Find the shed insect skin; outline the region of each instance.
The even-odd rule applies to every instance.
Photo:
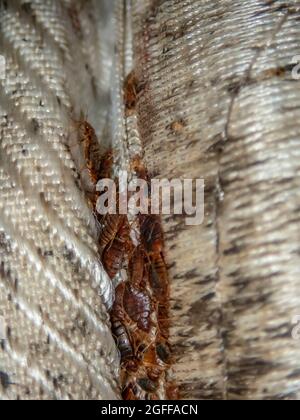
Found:
[[[160,360],[157,355],[156,348],[156,346],[150,346],[146,351],[144,355],[143,362],[144,367],[146,368],[147,374],[151,381],[156,382],[158,381],[165,370],[167,365],[160,361]]]

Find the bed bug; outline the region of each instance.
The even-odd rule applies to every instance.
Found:
[[[139,379],[138,378],[137,382],[140,387],[145,391],[149,393],[153,393],[157,391],[158,386],[159,385],[147,377],[143,377]]]
[[[130,319],[136,323],[139,329],[147,333],[149,333],[151,326],[151,314],[153,310],[150,298],[146,291],[143,291],[135,288],[129,283],[127,283],[124,292],[124,308],[126,312]]]
[[[112,329],[117,342],[117,345],[120,351],[123,362],[133,357],[134,353],[133,351],[132,342],[129,336],[129,333],[125,325],[124,319],[123,308],[123,296],[124,290],[123,283],[117,287],[116,292],[115,300],[110,316],[111,314]]]
[[[101,222],[102,226],[99,244],[100,248],[100,251],[103,253],[105,249],[109,244],[113,242],[120,228],[124,222],[125,220],[125,216],[122,216],[118,214],[107,214],[107,215],[103,217]]]
[[[112,320],[112,328],[113,334],[116,339],[116,343],[121,355],[122,361],[124,361],[129,360],[133,358],[133,351],[128,332],[127,331],[124,325],[118,320],[113,320],[113,317]]]
[[[112,169],[114,158],[113,152],[110,148],[101,158],[100,160],[99,175],[99,179],[109,179],[111,176]]]
[[[171,352],[169,347],[167,343],[163,342],[158,342],[156,345],[156,353],[160,360],[167,365],[170,364],[171,356]]]
[[[169,329],[170,325],[169,314],[169,307],[164,305],[161,305],[160,303],[158,310],[157,317],[158,315],[158,322],[161,335],[166,339],[170,338],[169,337]]]
[[[131,318],[127,313],[125,307],[125,300],[124,296],[125,294],[126,284],[125,283],[121,283],[116,289],[115,294],[115,301],[112,309],[111,316],[112,319],[120,320],[121,321],[123,325],[125,325],[128,330],[132,335],[137,329],[137,323],[133,320]],[[132,343],[133,345],[136,343]]]
[[[148,377],[153,381],[158,381],[165,370],[166,366],[162,361],[158,358],[156,350],[156,345],[154,342],[154,344],[150,346],[144,354],[143,359],[143,365],[146,369]]]
[[[101,154],[97,136],[93,127],[86,121],[80,122],[80,127],[82,131],[82,136],[81,141],[84,145],[84,155],[87,167],[90,172],[95,183],[97,182],[99,178],[100,161]]]
[[[126,109],[126,114],[128,115],[132,115],[136,107],[137,100],[138,86],[138,81],[136,77],[136,75],[134,71],[133,71],[126,77],[124,85],[124,101]]]
[[[145,167],[140,156],[135,156],[131,161],[130,167],[133,172],[136,173],[139,179],[142,179],[150,183],[148,172]],[[151,191],[151,187],[150,186],[149,191]]]
[[[99,179],[99,173],[101,161],[101,154],[99,142],[95,131],[91,124],[82,116],[79,121],[71,118],[78,132],[78,138],[74,145],[70,144],[69,143],[68,148],[73,155],[72,150],[76,147],[80,146],[82,149],[83,158],[84,162],[80,171],[81,172],[85,169],[88,171],[89,179],[93,186],[95,187]]]
[[[150,298],[145,291],[133,291],[129,286],[128,282],[119,285],[116,289],[116,295],[111,315],[112,319],[119,319],[123,325],[125,325],[130,335],[134,353],[134,355],[137,360],[141,360],[145,349],[152,344],[155,339],[152,334],[149,333],[152,325],[151,317],[152,309],[152,303]]]
[[[73,27],[76,33],[81,37],[82,35],[82,28],[79,15],[80,11],[80,10],[77,5],[71,5],[73,6],[68,9],[68,13]]]
[[[140,219],[141,233],[143,243],[148,253],[161,253],[163,249],[163,235],[161,226],[159,218],[155,215],[140,215]]]
[[[121,226],[114,239],[110,246],[103,252],[103,260],[104,266],[111,279],[115,278],[116,274],[119,272],[122,267],[125,258],[130,252],[132,245],[130,237],[130,227],[128,222],[124,222]]]
[[[148,256],[150,268],[150,285],[153,292],[153,295],[156,301],[156,310],[157,318],[161,334],[166,338],[169,336],[169,294],[170,294],[168,273],[164,258],[162,254],[153,254]]]
[[[180,119],[182,120],[174,121],[170,126],[170,130],[171,128],[172,133],[176,134],[180,133],[178,134],[182,133],[183,130],[185,126],[185,124],[184,120]]]
[[[141,399],[138,393],[137,388],[137,387],[132,384],[129,384],[123,389],[122,396],[124,400],[130,401],[139,400]]]
[[[179,388],[175,383],[171,383],[169,384],[168,384],[166,392],[167,399],[170,401],[176,401],[181,399],[180,392],[179,393]]]
[[[150,283],[153,290],[155,296],[160,302],[168,297],[169,284],[168,273],[165,261],[163,255],[159,253],[154,254],[149,257],[150,265]]]
[[[145,369],[141,366],[138,372],[134,374],[128,374],[125,383],[123,390],[123,399],[144,400],[156,400],[159,398],[156,394],[158,387],[158,383],[156,383],[150,379],[148,377]]]
[[[138,288],[142,287],[146,287],[147,280],[145,280],[145,276],[147,276],[147,273],[145,273],[146,268],[145,263],[145,253],[143,248],[140,244],[140,246],[136,247],[133,253],[129,263],[129,270],[130,284],[134,287]]]

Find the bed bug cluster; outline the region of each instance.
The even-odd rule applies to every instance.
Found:
[[[88,122],[84,121],[79,124],[80,139],[86,168],[91,183],[94,187],[93,194],[87,194],[99,222],[100,229],[99,242],[99,250],[103,264],[112,281],[115,281],[117,274],[125,271],[126,277],[116,288],[114,304],[110,314],[113,334],[121,356],[121,373],[122,395],[125,400],[155,400],[165,398],[167,390],[166,373],[171,363],[171,352],[169,344],[169,279],[163,251],[163,233],[159,217],[150,214],[138,215],[134,222],[130,221],[127,215],[115,214],[109,214],[102,216],[96,213],[96,202],[100,195],[96,191],[96,183],[102,179],[112,178],[113,156],[112,151],[100,152],[99,145],[94,129]],[[127,115],[131,115],[136,105],[136,96],[138,91],[137,82],[134,74],[130,74],[126,80],[126,87],[124,91]],[[149,177],[141,158],[132,159],[130,171],[138,178],[143,179],[149,182]],[[139,241],[132,241],[132,223],[139,234]],[[151,200],[149,200],[149,210],[151,206]]]
[[[160,222],[158,216],[144,215],[139,215],[135,222],[140,233],[140,240],[138,244],[134,244],[131,238],[131,225],[128,220],[127,216],[117,215],[102,216],[101,224],[103,228],[100,237],[100,246],[103,264],[112,281],[120,270],[126,270],[128,279],[117,286],[115,301],[111,313],[112,330],[121,356],[121,372],[122,394],[124,399],[129,400],[148,399],[153,400],[162,398],[166,383],[166,372],[171,361],[171,354],[168,342],[168,318],[169,284],[167,270],[163,254],[163,236]],[[145,176],[146,171],[144,169],[138,176]]]

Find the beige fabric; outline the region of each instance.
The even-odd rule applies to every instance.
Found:
[[[172,276],[172,337],[177,361],[174,367],[174,378],[180,385],[182,395],[191,398],[300,398],[299,366],[300,344],[292,339],[292,318],[300,312],[299,254],[300,237],[299,233],[299,196],[300,94],[299,83],[291,78],[291,64],[294,55],[300,54],[299,1],[184,0],[134,1],[135,61],[138,77],[146,86],[139,100],[139,126],[149,170],[158,177],[205,178],[205,223],[198,227],[186,227],[182,217],[164,218],[168,258]]]
[[[299,266],[299,101],[299,83],[290,78],[292,57],[300,54],[299,1],[175,0],[74,1],[70,0],[1,1],[0,24],[0,54],[6,58],[7,76],[0,84],[0,399],[42,399],[119,398],[117,384],[119,357],[110,332],[107,310],[113,300],[113,291],[98,259],[97,242],[98,229],[87,203],[79,177],[80,159],[72,149],[74,129],[70,116],[83,111],[96,128],[102,144],[113,144],[117,157],[116,172],[127,167],[130,156],[140,152],[140,139],[144,145],[146,161],[152,174],[167,177],[204,178],[206,182],[205,223],[198,227],[186,227],[180,217],[164,219],[168,260],[172,279],[172,298],[171,329],[176,361],[172,377],[179,384],[183,396],[189,398],[299,398],[299,376],[300,344],[291,338],[292,318],[300,313]],[[124,79],[133,68],[145,88],[139,99],[138,117],[125,118],[122,91]]]
[[[71,116],[86,113],[100,135],[104,132],[110,92],[103,62],[109,63],[109,45],[105,38],[106,25],[98,26],[97,16],[103,16],[98,3],[50,0],[16,1],[1,2],[0,23],[0,53],[6,59],[6,78],[0,81],[0,284],[0,370],[1,374],[0,399],[113,399],[118,397],[118,379],[119,356],[111,333],[107,308],[111,306],[113,295],[112,285],[99,260],[97,245],[97,226],[88,205],[79,179],[80,171],[74,164],[71,144],[67,145],[76,128],[72,123]],[[105,3],[105,13],[111,12]]]

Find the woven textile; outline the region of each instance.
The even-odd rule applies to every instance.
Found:
[[[138,78],[145,87],[139,98],[139,126],[149,172],[160,178],[201,178],[205,180],[205,221],[200,227],[186,227],[183,216],[166,217],[164,221],[168,258],[172,280],[172,338],[175,354],[174,379],[180,386],[183,396],[190,398],[300,398],[299,372],[300,342],[292,339],[293,320],[300,310],[299,243],[300,166],[299,162],[300,128],[300,83],[292,78],[293,57],[300,54],[299,1],[183,0],[134,1],[133,6],[135,66]]]
[[[0,397],[11,399],[105,399],[118,397],[117,383],[119,358],[111,332],[107,310],[111,305],[113,297],[112,286],[99,260],[97,244],[97,225],[86,200],[80,178],[80,168],[76,165],[69,139],[74,137],[76,126],[71,120],[82,112],[86,114],[100,135],[105,131],[107,107],[110,96],[107,70],[111,56],[106,35],[108,29],[105,23],[98,26],[99,22],[107,22],[108,3],[86,2],[48,0],[18,1],[1,1],[0,24],[0,53],[6,60],[6,75],[0,82],[0,271],[0,368],[1,374]]]
[[[292,77],[293,57],[300,54],[300,1],[236,0],[31,0],[2,0],[0,15],[0,55],[6,59],[6,73],[0,83],[0,399],[98,399],[119,398],[118,379],[119,358],[110,329],[107,311],[113,300],[113,288],[99,260],[97,244],[99,229],[85,196],[87,174],[82,171],[82,159],[76,147],[76,120],[83,114],[96,129],[101,145],[112,145],[115,152],[115,172],[127,169],[131,157],[143,152],[150,176],[162,178],[203,178],[205,182],[205,219],[201,226],[188,227],[181,216],[163,218],[166,244],[166,257],[170,267],[172,308],[170,320],[175,363],[168,378],[180,387],[181,397],[203,399],[291,399],[300,397],[299,373],[300,345],[292,336],[293,321],[300,313],[299,252],[300,166],[299,162],[300,122],[300,83]],[[133,69],[140,84],[136,114],[128,116],[124,113],[123,92],[124,80]]]

